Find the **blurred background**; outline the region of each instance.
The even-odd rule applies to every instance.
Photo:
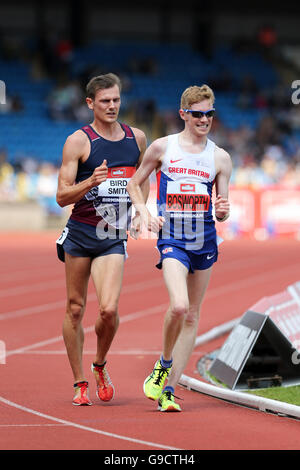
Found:
[[[216,115],[210,138],[230,153],[234,168],[231,181],[231,218],[218,228],[225,238],[248,237],[263,240],[273,237],[291,237],[300,239],[300,4],[289,2],[282,4],[252,1],[238,8],[236,2],[196,1],[183,2],[155,0],[147,4],[140,1],[123,2],[116,0],[112,3],[99,1],[11,1],[0,4],[0,230],[35,230],[62,227],[70,209],[61,209],[55,202],[57,178],[64,143],[68,135],[93,119],[85,103],[85,85],[92,76],[108,72],[119,74],[123,83],[121,120],[145,131],[149,144],[156,138],[166,134],[178,132],[183,128],[178,112],[181,93],[186,87],[205,83],[212,87],[216,96]],[[154,174],[152,188],[150,203],[154,200]]]

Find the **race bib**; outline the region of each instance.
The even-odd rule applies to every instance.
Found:
[[[207,187],[203,184],[198,182],[187,183],[186,181],[185,183],[178,181],[168,181],[167,185],[166,202],[166,212],[182,212],[186,213],[195,212],[206,212],[209,210],[210,202],[210,197],[207,191]]]
[[[97,214],[103,218],[108,224],[116,228],[127,228],[128,222],[130,215],[129,213],[131,205],[131,201],[126,189],[129,181],[135,172],[135,167],[118,167],[109,169],[107,179],[97,187],[92,188],[84,197],[88,200],[93,201],[93,205]]]
[[[56,242],[58,245],[62,245],[67,237],[69,230],[69,228],[67,227],[65,227],[61,235],[60,236],[56,241]]]

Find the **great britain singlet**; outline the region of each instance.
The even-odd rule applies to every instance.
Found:
[[[217,244],[215,225],[212,213],[212,190],[216,174],[214,157],[215,143],[208,138],[204,149],[200,154],[188,153],[181,149],[179,143],[179,134],[168,135],[167,148],[163,158],[161,168],[157,175],[157,204],[158,214],[166,219],[158,238],[157,245],[174,245],[196,253],[209,253],[216,250]]]
[[[85,126],[81,129],[89,138],[91,148],[89,156],[84,163],[79,162],[75,183],[85,180],[93,174],[95,168],[101,165],[104,159],[107,159],[108,173],[106,181],[97,186],[93,187],[85,196],[74,205],[70,218],[73,220],[95,226],[102,220],[106,223],[118,229],[127,229],[130,218],[131,202],[126,189],[129,180],[134,174],[139,159],[140,153],[135,137],[130,127],[120,123],[121,126],[125,133],[124,138],[118,141],[111,141],[106,139],[101,136],[89,125]]]

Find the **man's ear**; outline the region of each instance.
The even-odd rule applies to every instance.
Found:
[[[89,109],[93,110],[94,102],[91,98],[87,97],[86,99],[86,103],[87,103]]]
[[[182,110],[184,109],[179,109],[179,114],[181,118],[181,119],[186,120],[186,113]]]

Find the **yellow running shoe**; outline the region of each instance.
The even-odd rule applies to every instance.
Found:
[[[170,391],[166,390],[162,394],[159,399],[158,404],[158,409],[159,411],[168,412],[179,412],[182,410],[181,409],[180,405],[175,402],[174,398],[174,394]]]
[[[157,400],[160,396],[162,392],[164,385],[166,379],[172,367],[167,368],[163,367],[159,359],[155,364],[154,368],[152,372],[146,379],[143,385],[143,389],[146,397],[152,400]]]

